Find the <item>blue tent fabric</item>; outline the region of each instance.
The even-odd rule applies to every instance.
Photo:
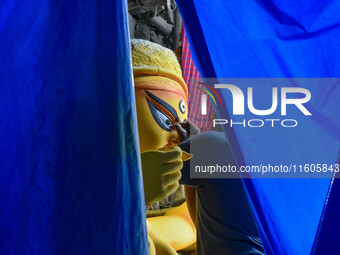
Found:
[[[185,25],[194,60],[204,78],[321,78],[339,77],[340,69],[339,59],[340,55],[340,19],[336,14],[340,9],[340,3],[336,1],[286,1],[270,0],[248,1],[244,0],[238,1],[177,0]],[[327,235],[333,235],[338,239],[340,235],[339,231],[331,227],[332,232],[324,231],[321,222],[328,218],[329,222],[336,221],[333,209],[324,208],[327,195],[331,186],[334,190],[335,185],[330,186],[331,176],[327,179],[243,179],[250,199],[264,246],[267,254],[308,254],[313,250],[318,250],[317,246],[321,242],[314,242],[317,236],[323,235],[324,240],[329,240],[322,253],[315,254],[333,254],[338,246],[332,239],[327,239]],[[237,126],[225,129],[230,140],[234,154],[239,165],[304,163],[323,163],[332,164],[336,163],[340,142],[339,134],[340,126],[339,106],[340,87],[336,79],[308,84],[304,82],[300,84],[287,86],[300,86],[310,90],[312,98],[306,107],[312,112],[312,117],[306,117],[297,112],[289,112],[291,116],[303,124],[293,129],[272,128],[252,129]],[[272,84],[261,86],[254,86],[254,102],[265,107]],[[225,108],[217,110],[219,117],[228,118],[232,115],[232,102],[230,94],[224,93],[222,97]],[[249,84],[240,82],[238,86],[245,92]],[[251,113],[246,113],[244,118],[252,117]]]
[[[127,3],[123,0],[111,1],[106,0],[46,1],[15,1],[5,0],[0,3],[0,49],[0,123],[0,254],[147,254],[148,250],[146,235],[145,214],[139,157],[139,153],[129,40]]]

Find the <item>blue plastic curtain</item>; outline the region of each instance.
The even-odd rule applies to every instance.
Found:
[[[147,248],[144,205],[140,166],[138,159],[139,149],[138,145],[128,29],[127,5],[125,0],[84,0],[64,1],[26,0],[22,1],[4,0],[0,4],[0,137],[0,254],[147,254]]]
[[[285,0],[231,1],[177,0],[186,28],[195,63],[205,78],[323,78],[340,76],[340,20],[340,1],[293,1]],[[314,254],[336,254],[340,232],[335,226],[339,226],[339,217],[336,217],[336,191],[339,185],[337,180],[330,186],[331,178],[326,179],[246,179],[244,182],[254,211],[262,241],[267,254],[310,254],[313,250]],[[235,156],[239,165],[254,165],[262,163],[323,163],[332,164],[336,163],[340,145],[340,106],[339,102],[340,90],[338,83],[316,84],[304,84],[313,96],[308,106],[314,117],[303,119],[303,125],[293,129],[273,128],[252,129],[236,126],[232,129],[226,129]],[[268,101],[268,86],[255,87],[254,102]],[[231,116],[232,101],[230,95],[223,94],[225,114]],[[242,90],[246,91],[246,84],[241,85]],[[325,202],[329,194],[329,207]]]

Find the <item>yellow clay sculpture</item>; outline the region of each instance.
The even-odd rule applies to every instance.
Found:
[[[177,145],[179,141],[178,133],[173,129],[172,124],[187,120],[188,112],[187,106],[188,94],[187,86],[182,78],[181,70],[175,54],[170,50],[156,44],[142,40],[132,40],[132,58],[134,77],[138,124],[143,176],[145,199],[147,205],[160,201],[176,191],[179,186],[179,181],[184,160],[189,160],[192,155],[182,152]],[[165,215],[147,219],[150,254],[162,255],[167,254],[177,254],[175,251],[189,246],[196,240],[196,231],[189,214],[186,203],[168,210]]]

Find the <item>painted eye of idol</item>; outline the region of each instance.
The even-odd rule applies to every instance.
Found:
[[[177,113],[173,107],[147,90],[145,90],[146,94],[146,98],[151,112],[157,124],[164,130],[169,132],[173,132],[175,131],[171,129],[172,124],[176,122],[178,117]]]
[[[174,131],[169,128],[172,126],[173,122],[164,114],[160,111],[148,100],[148,104],[151,112],[155,120],[160,127],[165,130],[171,132],[173,132]]]
[[[185,104],[183,99],[182,99],[179,104],[180,111],[184,114],[186,109]]]

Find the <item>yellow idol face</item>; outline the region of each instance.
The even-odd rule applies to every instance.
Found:
[[[186,97],[179,84],[172,80],[164,77],[156,76],[148,76],[135,79],[135,89],[139,137],[140,147],[141,152],[159,149],[168,145],[175,145],[179,143],[177,132],[172,129],[172,125],[176,122],[181,122],[187,119],[188,113]]]

